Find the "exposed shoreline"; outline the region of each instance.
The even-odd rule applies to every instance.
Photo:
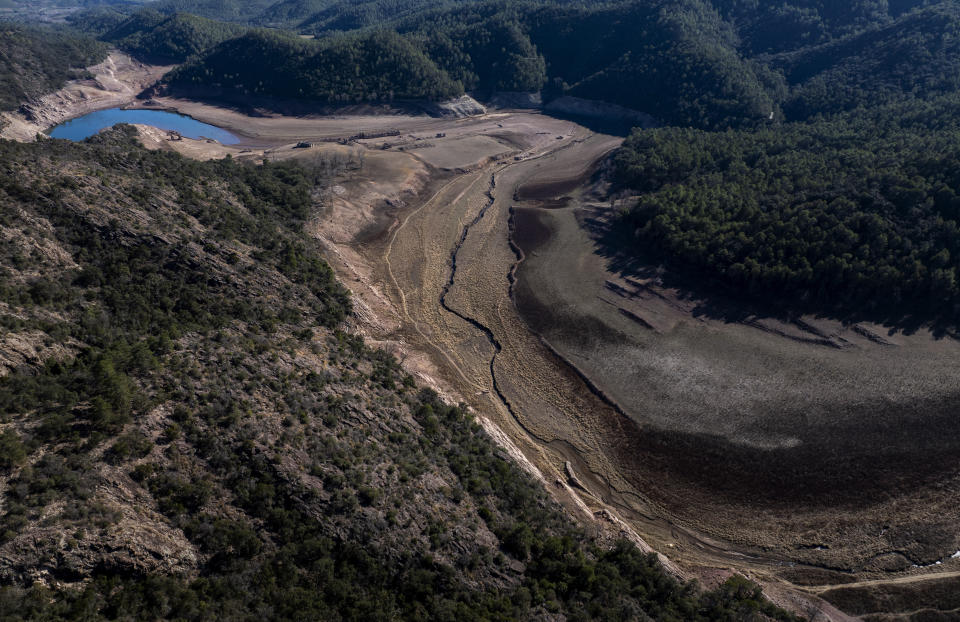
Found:
[[[131,104],[142,91],[155,83],[172,67],[142,63],[122,52],[112,51],[104,61],[86,69],[94,76],[90,79],[72,80],[59,90],[40,97],[37,101],[25,103],[19,110],[0,113],[3,122],[0,137],[25,142],[33,142],[38,134],[44,134],[60,123],[97,111]]]

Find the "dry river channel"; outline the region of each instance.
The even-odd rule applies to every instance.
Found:
[[[518,248],[510,242],[511,212],[517,188],[545,167],[572,168],[589,164],[619,144],[616,138],[584,132],[566,145],[518,163],[496,163],[454,178],[422,205],[410,212],[390,235],[384,251],[385,276],[406,320],[402,331],[407,341],[428,349],[477,411],[493,418],[526,453],[538,457],[533,463],[553,467],[543,473],[551,485],[572,483],[591,510],[608,506],[645,526],[643,533],[648,539],[660,534],[678,554],[688,546],[698,549],[697,559],[715,553],[718,562],[732,556],[740,561],[747,557],[688,533],[658,516],[655,506],[623,478],[610,479],[609,474],[619,472],[610,461],[611,448],[630,441],[623,428],[632,424],[607,400],[524,324],[511,298],[515,270],[522,257]],[[756,562],[781,563],[757,553]]]
[[[889,360],[916,367],[915,360],[944,361],[941,372],[952,376],[957,344],[920,337],[881,337],[877,326],[834,327],[815,319],[788,325],[765,319],[736,322],[695,319],[681,301],[670,300],[671,313],[685,316],[669,327],[653,302],[637,305],[608,295],[638,282],[617,280],[585,221],[612,210],[602,202],[592,172],[622,140],[564,121],[564,140],[542,141],[518,158],[492,158],[467,170],[434,170],[424,189],[379,234],[358,236],[349,247],[371,269],[366,278],[389,303],[393,320],[367,333],[377,342],[400,344],[399,353],[425,355],[430,376],[469,405],[571,512],[594,530],[629,538],[658,554],[678,576],[712,582],[738,570],[765,584],[769,597],[816,620],[852,620],[830,603],[850,611],[904,614],[921,610],[950,611],[950,602],[930,598],[931,593],[957,587],[955,518],[946,515],[957,498],[956,477],[943,479],[936,455],[923,486],[881,491],[895,462],[837,444],[854,430],[832,429],[819,441],[802,429],[797,440],[789,436],[790,417],[771,422],[745,411],[739,429],[718,403],[715,418],[675,416],[671,410],[642,413],[636,403],[657,404],[657,398],[683,402],[683,382],[645,386],[639,376],[634,386],[611,385],[603,367],[674,342],[677,333],[692,343],[717,344],[721,358],[749,358],[749,351],[775,350],[782,360],[758,359],[757,366],[813,368],[810,385],[851,366],[883,378],[900,373]],[[587,311],[582,321],[583,340],[609,344],[587,356],[578,351],[578,338],[563,339],[538,326],[538,312],[550,321]],[[918,588],[893,609],[871,595],[888,584]],[[597,340],[592,323],[608,312],[607,326],[624,326]],[[899,550],[883,537],[886,532],[908,533],[915,540]],[[871,435],[884,433],[886,421],[878,432],[867,427],[859,440],[874,447]],[[551,286],[560,292],[546,303],[536,297]],[[673,358],[696,365],[702,352]],[[567,236],[559,251],[543,242]],[[650,299],[662,305],[669,295],[659,292]],[[826,400],[821,409],[826,417],[834,403]],[[876,505],[863,499],[879,493]],[[811,414],[809,430],[820,425]],[[896,346],[900,357],[884,354]]]
[[[374,240],[367,236],[353,247],[374,268],[371,277],[393,304],[399,317],[399,329],[375,336],[403,344],[404,351],[426,352],[437,374],[477,413],[503,431],[535,474],[575,516],[606,531],[631,538],[642,547],[662,553],[661,559],[682,578],[704,577],[704,568],[753,572],[756,579],[769,580],[779,570],[798,565],[788,557],[753,546],[725,542],[687,524],[639,485],[652,475],[633,472],[631,456],[639,452],[637,426],[609,397],[527,325],[513,299],[517,271],[524,253],[510,238],[520,189],[541,182],[573,187],[583,184],[595,164],[619,145],[621,139],[577,127],[565,141],[530,153],[521,161],[507,159],[485,163],[472,171],[446,176],[429,188],[423,201],[400,213],[395,225]],[[838,620],[847,618],[816,597],[774,590],[770,593],[789,606]],[[581,261],[598,261],[595,255],[586,251]]]

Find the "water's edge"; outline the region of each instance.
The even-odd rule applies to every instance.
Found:
[[[175,131],[186,138],[199,139],[212,139],[222,144],[237,144],[241,139],[228,130],[199,121],[181,113],[165,110],[115,107],[96,111],[68,120],[52,128],[47,132],[50,137],[79,141],[95,134],[104,129],[119,123],[139,124],[152,126],[162,130]]]

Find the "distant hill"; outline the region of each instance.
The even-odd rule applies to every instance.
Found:
[[[795,85],[795,91],[785,105],[789,117],[798,119],[820,114],[833,113],[910,97],[926,98],[956,91],[960,84],[960,3],[950,1],[917,10],[888,23],[830,43],[775,58],[770,63],[782,70],[788,81]]]
[[[740,34],[745,52],[750,55],[786,51],[817,44],[883,23],[890,20],[887,0],[850,0],[842,3],[829,0],[787,0],[780,2],[758,2],[754,0],[709,0],[723,18],[734,24]]]
[[[613,3],[589,8],[578,4],[532,2],[487,2],[458,5],[397,21],[398,31],[413,33],[425,41],[429,55],[443,68],[483,95],[496,90],[535,90],[540,84],[550,96],[567,94],[589,99],[599,99],[649,113],[665,122],[714,127],[758,122],[777,110],[778,78],[738,54],[736,34],[706,4],[693,0],[671,0],[661,3]],[[505,81],[504,77],[520,73],[525,78]]]
[[[459,6],[469,6],[477,3],[476,0],[340,0],[311,15],[298,24],[297,29],[319,35],[329,31],[345,31],[370,27],[379,28],[389,27],[399,20],[422,15],[427,11]]]
[[[287,20],[326,5],[302,23],[300,27],[318,34],[318,42],[296,42],[279,38],[245,38],[212,50],[170,78],[171,84],[237,88],[256,94],[330,102],[385,101],[394,98],[437,98],[458,94],[465,89],[486,98],[499,91],[544,91],[549,97],[565,95],[601,100],[644,111],[666,122],[714,128],[763,122],[778,114],[778,102],[783,96],[783,81],[763,66],[740,55],[736,33],[709,6],[698,0],[668,0],[662,4],[616,3],[589,8],[565,3],[483,1],[458,3],[417,2],[393,4],[379,0],[348,5],[342,3],[286,2],[275,4],[265,21]],[[388,23],[399,35],[371,34],[362,28],[369,23]],[[357,30],[355,34],[332,36],[331,30]],[[343,61],[355,68],[348,77],[341,68]],[[396,76],[382,77],[390,67],[396,67]]]
[[[122,23],[130,18],[129,13],[117,7],[94,7],[70,14],[65,18],[71,27],[89,36],[99,37],[105,33],[114,29]]]
[[[136,13],[101,34],[100,39],[112,43],[133,54],[159,62],[182,62],[225,41],[239,36],[249,30],[242,26],[180,13],[168,16],[152,10],[144,10]]]
[[[307,19],[336,4],[337,0],[280,0],[260,13],[255,18],[257,22],[267,26],[290,27],[296,27]]]
[[[443,99],[462,94],[463,86],[448,76],[409,41],[388,30],[361,34],[330,37],[319,41],[305,40],[280,34],[255,32],[224,42],[197,60],[174,71],[165,80],[174,87],[212,87],[241,93],[328,103],[387,102],[397,99]]]
[[[188,13],[211,19],[247,23],[252,20],[275,3],[277,0],[158,0],[151,4],[150,8],[167,14],[180,13]]]

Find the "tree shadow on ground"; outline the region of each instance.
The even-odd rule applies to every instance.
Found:
[[[675,290],[678,299],[691,303],[695,317],[728,322],[740,322],[765,318],[793,322],[805,315],[822,319],[838,321],[847,326],[865,322],[884,326],[889,336],[896,334],[910,335],[927,328],[938,339],[949,338],[960,339],[960,331],[956,317],[915,301],[898,305],[878,303],[869,308],[854,308],[837,297],[836,303],[814,300],[800,291],[794,297],[773,292],[749,292],[733,287],[719,276],[691,266],[679,264],[657,249],[642,242],[627,228],[618,226],[618,218],[609,207],[585,215],[581,220],[596,242],[596,252],[608,260],[608,270],[621,276],[653,281],[663,288]]]

